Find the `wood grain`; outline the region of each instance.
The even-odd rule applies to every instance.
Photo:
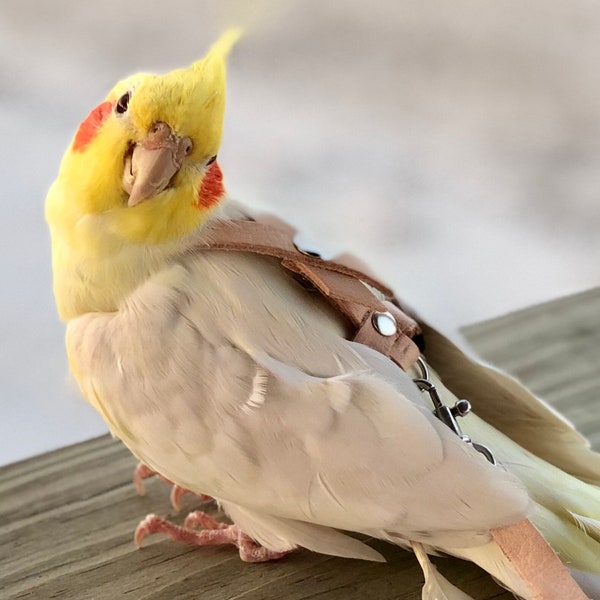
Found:
[[[553,405],[577,427],[590,441],[595,449],[600,449],[600,287],[586,292],[513,313],[488,321],[463,328],[463,334],[480,357],[510,373],[526,384],[530,389]]]
[[[168,486],[158,480],[148,480],[146,497],[138,497],[131,482],[135,460],[120,443],[104,436],[0,469],[0,598],[97,600],[119,598],[154,600],[252,600],[285,598],[291,600],[326,598],[330,600],[420,600],[423,575],[412,554],[378,541],[369,542],[386,556],[388,563],[379,564],[335,558],[302,551],[275,563],[252,565],[241,562],[232,546],[197,549],[173,542],[159,535],[147,538],[144,548],[137,552],[131,539],[136,523],[150,511],[180,522],[187,511],[199,505],[191,496],[184,499],[184,509],[178,515],[169,507]],[[465,335],[481,355],[511,372],[558,406],[598,446],[600,442],[600,290],[596,290],[465,328]],[[435,559],[441,571],[473,597],[481,600],[513,598],[475,566],[455,559]],[[209,503],[202,508],[214,513],[214,509]]]

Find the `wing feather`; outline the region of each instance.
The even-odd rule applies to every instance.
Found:
[[[87,398],[102,409],[113,430],[140,459],[181,486],[216,497],[226,505],[286,524],[291,543],[300,543],[289,523],[301,523],[360,532],[398,541],[409,539],[435,545],[436,540],[455,547],[487,541],[488,529],[519,520],[529,509],[529,497],[515,477],[489,464],[433,416],[407,375],[375,352],[345,340],[345,324],[326,304],[296,283],[274,261],[240,254],[207,253],[185,258],[143,284],[115,314],[87,314],[68,324],[67,343],[76,376]],[[266,537],[265,526],[255,526]]]
[[[446,386],[458,396],[469,399],[475,412],[482,418],[526,449],[568,473],[582,480],[596,485],[600,485],[600,455],[590,449],[590,444],[564,417],[509,376],[470,358],[449,340],[427,324],[422,324],[427,351],[428,360],[442,378]]]

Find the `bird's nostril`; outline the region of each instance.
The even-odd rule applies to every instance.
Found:
[[[172,135],[172,131],[170,127],[167,123],[160,121],[155,121],[151,126],[149,130],[149,134],[162,137],[167,137]]]
[[[186,137],[182,139],[181,140],[179,147],[179,151],[183,156],[187,156],[192,152],[193,148],[193,144],[190,138]]]

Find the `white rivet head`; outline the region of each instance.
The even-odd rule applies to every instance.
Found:
[[[315,258],[321,258],[321,254],[320,251],[315,248],[306,246],[302,247],[295,242],[294,241],[294,245],[299,252],[305,255]]]
[[[293,243],[296,249],[303,254],[307,256],[324,260],[330,260],[333,256],[333,254],[320,248],[307,237],[300,232],[298,232],[294,237]]]
[[[395,335],[397,332],[397,325],[394,316],[389,312],[375,312],[372,316],[372,322],[375,329],[383,336],[389,337]]]

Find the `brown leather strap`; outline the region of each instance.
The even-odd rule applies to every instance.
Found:
[[[567,569],[548,544],[529,520],[525,520],[510,526],[492,530],[492,537],[499,546],[506,557],[533,592],[535,600],[587,600],[587,597],[574,580]]]
[[[279,258],[284,267],[308,280],[333,306],[346,316],[355,328],[354,340],[369,346],[387,356],[406,371],[419,357],[419,349],[412,339],[420,330],[418,324],[400,309],[391,291],[374,277],[355,259],[346,255],[330,262],[301,252],[293,244],[295,230],[284,222],[272,219],[269,221],[216,221],[207,225],[205,242],[194,249],[249,252]],[[585,596],[551,548],[528,519],[514,525],[493,530],[491,535],[521,577],[526,581],[535,595],[536,600],[586,600]],[[397,327],[397,334],[386,336],[377,331],[374,316],[387,312],[393,314]],[[368,286],[378,291],[384,299],[379,298]]]
[[[368,284],[387,297],[393,297],[393,292],[386,286],[370,275],[343,264],[339,260],[331,261],[325,261],[319,258],[304,254],[297,249],[293,242],[296,231],[290,226],[284,222],[272,219],[269,223],[260,221],[238,220],[214,221],[206,226],[206,242],[199,247],[209,250],[220,250],[242,251],[272,256],[277,258],[300,262],[309,266],[321,268],[351,276]],[[270,224],[275,221],[277,225]]]
[[[417,323],[397,307],[391,290],[372,276],[354,267],[359,262],[345,255],[342,259],[345,264],[336,259],[331,261],[308,255],[298,250],[293,242],[295,230],[286,223],[279,221],[268,222],[243,220],[216,221],[207,225],[205,241],[194,249],[248,252],[279,258],[283,266],[311,283],[334,307],[348,318],[355,330],[355,341],[368,345],[387,356],[406,371],[419,357],[419,349],[412,339],[420,331]],[[384,336],[377,330],[375,318],[378,313],[392,313],[397,326],[396,333]],[[375,294],[369,286],[381,294],[383,300]]]

